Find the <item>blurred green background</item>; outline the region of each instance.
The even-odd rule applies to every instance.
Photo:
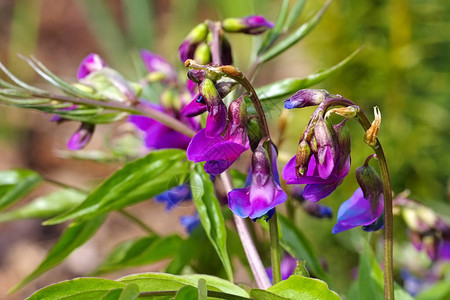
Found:
[[[373,106],[379,106],[382,116],[380,139],[386,152],[392,178],[393,190],[397,193],[409,188],[412,198],[429,203],[433,207],[449,206],[449,137],[450,87],[450,2],[442,0],[364,0],[354,1],[334,0],[318,26],[298,44],[260,69],[255,84],[260,85],[288,77],[303,77],[308,74],[334,65],[363,44],[364,49],[346,68],[317,86],[355,101],[364,109],[369,118],[373,118]],[[20,78],[38,84],[43,84],[15,54],[35,55],[54,72],[69,81],[74,80],[78,64],[88,53],[97,52],[106,59],[111,66],[121,71],[131,80],[137,80],[142,73],[137,50],[143,48],[162,54],[183,73],[184,69],[178,58],[178,45],[192,27],[203,20],[261,14],[274,21],[282,1],[256,0],[178,0],[164,1],[138,0],[108,1],[70,0],[62,1],[40,0],[1,0],[0,5],[0,60]],[[64,169],[67,165],[48,163],[55,143],[61,147],[68,135],[55,129],[56,125],[47,125],[47,131],[38,135],[41,139],[30,144],[36,124],[44,121],[35,114],[12,108],[0,107],[0,146],[4,154],[0,166],[4,169],[18,166],[31,167],[46,172],[50,168]],[[338,291],[346,291],[350,283],[352,269],[357,263],[353,242],[360,233],[354,230],[332,237],[330,231],[335,221],[318,221],[302,214],[298,218],[307,236],[314,239],[313,244],[327,260]],[[281,149],[285,155],[294,155],[297,142],[312,110],[294,112],[288,127],[288,140]],[[230,35],[236,66],[245,72],[252,50],[252,37]],[[363,132],[353,123],[352,173],[371,151],[362,141]],[[340,204],[352,194],[358,183],[350,177],[334,195],[323,201],[336,212]],[[308,1],[298,21],[299,25],[310,18],[325,1]],[[281,102],[270,114],[274,130],[282,106]],[[396,227],[396,237],[404,237],[402,223]],[[41,137],[45,135],[56,134],[55,140],[47,143]]]

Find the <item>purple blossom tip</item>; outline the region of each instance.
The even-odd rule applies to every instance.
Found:
[[[144,64],[149,72],[160,72],[164,74],[167,78],[173,81],[177,81],[177,74],[175,70],[172,65],[167,62],[162,56],[158,55],[155,54],[147,50],[141,50],[140,55],[144,63]]]
[[[72,135],[67,144],[67,148],[70,150],[78,150],[83,148],[87,145],[91,138],[95,128],[96,127],[92,124],[86,123],[82,123],[79,129]]]
[[[85,58],[83,60],[80,64],[78,69],[77,76],[79,80],[85,77],[91,73],[100,70],[108,65],[106,63],[98,54],[92,53]]]
[[[300,108],[318,105],[326,99],[331,96],[326,90],[320,89],[303,89],[298,91],[288,99],[284,100],[284,107],[287,109]]]
[[[384,206],[383,197],[381,194],[378,200],[377,198],[376,206],[373,206],[369,200],[364,198],[363,192],[361,188],[358,188],[349,200],[345,201],[340,207],[338,212],[336,225],[333,227],[332,232],[334,234],[351,229],[358,226],[365,226],[369,225],[373,223],[379,218],[382,213]]]
[[[194,117],[199,115],[207,111],[207,107],[205,103],[201,94],[197,94],[191,102],[182,108],[181,113],[183,116],[188,117]]]
[[[242,18],[231,18],[225,19],[222,23],[222,27],[225,31],[229,32],[238,33],[242,33],[255,35],[263,33],[268,29],[273,28],[274,24],[266,19],[262,16],[258,15],[252,15]]]

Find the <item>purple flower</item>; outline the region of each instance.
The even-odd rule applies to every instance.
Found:
[[[271,22],[266,20],[263,16],[256,15],[252,15],[242,18],[229,18],[225,19],[222,23],[222,28],[228,32],[239,33],[237,32],[255,35],[263,33],[268,29],[273,28],[274,24]]]
[[[297,92],[289,98],[284,101],[284,105],[286,109],[300,108],[318,105],[331,96],[326,90],[322,89],[302,89]]]
[[[336,224],[333,228],[332,233],[334,234],[359,226],[366,226],[371,224],[375,222],[382,213],[384,206],[382,194],[376,201],[374,206],[368,199],[364,198],[363,192],[361,188],[358,188],[350,199],[346,201],[340,206],[337,217],[338,220]]]
[[[145,144],[148,149],[163,149],[170,148],[187,149],[191,138],[170,128],[156,120],[140,115],[130,115],[127,119],[139,129],[143,131],[145,135]],[[198,130],[200,128],[200,124],[193,119],[183,117],[180,113],[173,110],[165,109],[159,105],[149,103],[148,105],[154,109],[158,110],[176,118],[187,125],[194,130]]]
[[[305,212],[314,217],[322,219],[323,218],[332,218],[333,215],[330,207],[322,205],[318,203],[305,200],[303,196],[303,187],[296,185],[291,188],[291,196],[298,201],[301,205]]]
[[[206,123],[205,129],[207,137],[217,137],[222,133],[226,126],[226,121],[227,109],[213,83],[209,78],[205,78],[199,86],[201,96],[202,96],[206,103],[208,113]]]
[[[278,174],[272,170],[276,170],[276,163],[275,159],[272,161],[272,169],[266,151],[262,146],[258,146],[253,153],[252,162],[251,181],[245,188],[235,189],[228,193],[228,201],[230,208],[234,213],[242,218],[249,217],[253,219],[259,218],[265,215],[272,209],[286,200],[287,196],[278,183]],[[272,151],[272,155],[276,155],[274,151]]]
[[[207,135],[207,128],[201,129],[193,138],[187,150],[187,156],[189,160],[196,162],[206,161],[204,168],[207,173],[214,175],[220,174],[232,165],[242,153],[249,149],[249,144],[247,132],[245,109],[242,98],[238,98],[230,104],[228,115],[229,120],[225,136],[219,135],[212,137]]]
[[[188,117],[194,117],[199,115],[207,111],[207,107],[204,100],[202,95],[199,92],[190,103],[185,106],[184,107],[181,111],[181,115]]]
[[[182,216],[180,219],[180,221],[182,225],[190,235],[194,229],[201,224],[200,219],[198,213],[193,214],[195,215],[187,216]]]
[[[185,39],[179,47],[179,52],[180,60],[184,63],[188,59],[194,58],[195,51],[198,45],[205,40],[209,31],[205,23],[199,24],[190,31]]]
[[[159,72],[164,74],[166,78],[173,82],[178,82],[178,77],[176,71],[171,64],[168,63],[162,56],[154,54],[147,50],[141,50],[140,53],[142,59],[146,67],[149,72]]]
[[[67,119],[58,115],[53,115],[50,120],[52,122],[61,123],[67,120]],[[77,105],[74,105],[67,107],[59,109],[62,111],[66,111],[75,110],[77,107]]]
[[[93,124],[86,123],[82,123],[78,130],[73,134],[68,142],[67,147],[70,150],[77,150],[81,149],[87,145],[87,144],[90,140],[94,131],[95,127]]]
[[[106,62],[97,54],[93,53],[91,53],[83,60],[79,66],[77,74],[77,79],[81,79],[85,77],[91,73],[95,71],[101,70],[103,68],[107,66]]]
[[[296,161],[298,157],[294,156],[285,166],[282,173],[283,179],[287,181],[287,184],[306,184],[303,193],[303,197],[308,201],[316,202],[328,196],[342,183],[350,168],[350,138],[347,127],[345,125],[345,120],[339,124],[333,126],[333,139],[335,139],[334,145],[321,142],[320,159],[322,159],[322,163],[318,163],[318,160],[314,154],[310,156],[306,171],[303,175],[298,176],[296,170]]]
[[[286,252],[280,264],[281,276],[281,280],[285,280],[289,278],[293,273],[297,266],[297,260],[287,253]],[[266,271],[268,276],[271,282],[272,281],[273,283],[273,272],[272,268],[267,268]]]
[[[184,184],[172,188],[160,194],[155,197],[155,200],[160,203],[166,203],[166,210],[170,210],[174,207],[176,206],[183,201],[191,200],[192,199],[192,195],[191,190],[188,184]]]

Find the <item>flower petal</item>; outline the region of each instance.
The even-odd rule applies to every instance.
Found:
[[[242,218],[244,218],[248,217],[252,210],[252,207],[249,198],[250,190],[250,186],[248,187],[239,189],[235,189],[229,192],[228,195],[228,203],[230,208],[233,212],[235,214]]]
[[[316,202],[324,198],[329,196],[343,181],[344,180],[335,180],[337,181],[332,181],[328,183],[314,184],[307,184],[304,189],[303,193],[303,197],[307,200],[312,202]]]

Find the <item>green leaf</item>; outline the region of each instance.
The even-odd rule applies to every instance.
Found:
[[[280,35],[283,29],[287,14],[289,6],[289,0],[283,0],[282,4],[281,4],[279,12],[273,28],[269,31],[260,48],[258,52],[259,53],[261,53],[269,47]]]
[[[443,300],[450,299],[450,286],[446,280],[444,278],[444,280],[435,284],[429,288],[421,292],[416,298],[418,300]]]
[[[137,299],[140,293],[138,286],[134,284],[129,284],[131,285],[128,285],[124,288],[119,288],[111,290],[104,295],[101,299],[102,300],[133,300]]]
[[[286,300],[289,298],[282,297],[272,293],[265,290],[256,289],[252,289],[250,292],[250,296],[254,299],[263,300]]]
[[[198,282],[198,280],[202,279],[206,280],[207,286],[209,290],[215,290],[230,294],[231,294],[243,297],[248,297],[248,293],[242,288],[236,285],[231,282],[214,276],[202,274],[192,274],[188,275],[183,275],[182,277],[192,280],[194,282]]]
[[[201,277],[198,281],[198,300],[207,300],[208,293],[207,289],[206,280],[202,278]]]
[[[1,210],[12,204],[19,199],[24,196],[34,188],[38,183],[42,181],[42,177],[37,173],[33,171],[29,170],[21,169],[14,169],[16,170],[0,171],[0,210]]]
[[[300,276],[292,275],[286,280],[282,281],[267,289],[267,291],[279,296],[283,297],[287,299],[310,299],[337,300],[341,299],[337,294],[329,289],[326,283],[318,279],[311,278]],[[363,299],[374,299],[372,298],[360,298]]]
[[[49,252],[43,262],[29,275],[21,282],[12,289],[11,292],[18,290],[29,282],[60,263],[76,249],[82,245],[88,240],[89,240],[102,224],[106,218],[106,215],[102,215],[87,221],[76,221],[70,224],[53,247]]]
[[[214,193],[214,187],[208,176],[204,171],[202,165],[196,164],[190,178],[190,182],[193,198],[193,200],[199,214],[202,226],[220,258],[223,264],[229,280],[233,281],[233,274],[231,264],[226,247],[226,229],[223,216],[220,209],[220,205]]]
[[[319,259],[315,253],[313,249],[311,244],[304,234],[297,228],[293,222],[283,215],[279,214],[278,216],[281,233],[280,240],[282,247],[290,253],[294,257],[300,260],[305,261],[307,266],[314,275],[318,277],[328,281],[328,277],[323,269]]]
[[[352,59],[360,52],[361,48],[359,48],[356,50],[346,58],[334,66],[326,70],[315,73],[299,79],[293,78],[289,78],[279,81],[273,83],[259,88],[256,91],[260,100],[264,102],[270,100],[276,100],[285,97],[289,96],[299,90],[309,87],[322,81],[326,79],[341,69]]]
[[[61,282],[42,288],[31,295],[27,300],[50,300],[69,299],[73,299],[76,297],[82,295],[86,300],[95,295],[100,295],[95,299],[99,299],[103,295],[114,289],[120,289],[125,288],[126,285],[112,280],[97,278],[79,278]]]
[[[0,223],[13,220],[24,219],[42,218],[42,219],[51,217],[64,212],[78,205],[86,198],[86,194],[72,189],[63,189],[35,199],[33,201],[26,205],[14,210],[5,212],[0,214]]]
[[[149,264],[174,255],[180,251],[180,246],[182,243],[182,239],[176,235],[172,235],[162,238],[155,236],[148,237],[127,241],[119,245],[110,253],[108,257],[100,266],[97,270],[93,272],[95,275],[135,266],[139,266]]]
[[[186,300],[199,299],[198,296],[198,289],[192,286],[185,286],[179,290],[178,291],[176,294],[175,300]]]
[[[294,4],[290,11],[289,15],[285,24],[284,30],[289,30],[292,26],[296,22],[302,11],[306,2],[306,0],[297,0]]]
[[[145,157],[126,164],[123,168],[117,171],[88,196],[86,200],[73,210],[44,222],[45,226],[60,223],[73,218],[90,218],[97,215],[126,207],[151,198],[183,182],[189,173],[190,162],[186,160],[186,155],[185,151],[174,149],[166,149],[168,150],[153,151]]]
[[[156,24],[154,18],[154,13],[155,9],[152,7],[154,3],[150,1],[132,1],[122,0],[122,4],[126,17],[127,33],[131,40],[133,46],[139,49],[145,48],[146,49],[150,49],[152,45],[153,37],[155,36],[154,29],[154,24]]]
[[[331,2],[331,0],[328,0],[325,4],[312,18],[302,25],[294,32],[275,45],[266,52],[260,56],[261,62],[266,62],[280,54],[291,47],[299,41],[305,36],[318,24],[327,8]]]

